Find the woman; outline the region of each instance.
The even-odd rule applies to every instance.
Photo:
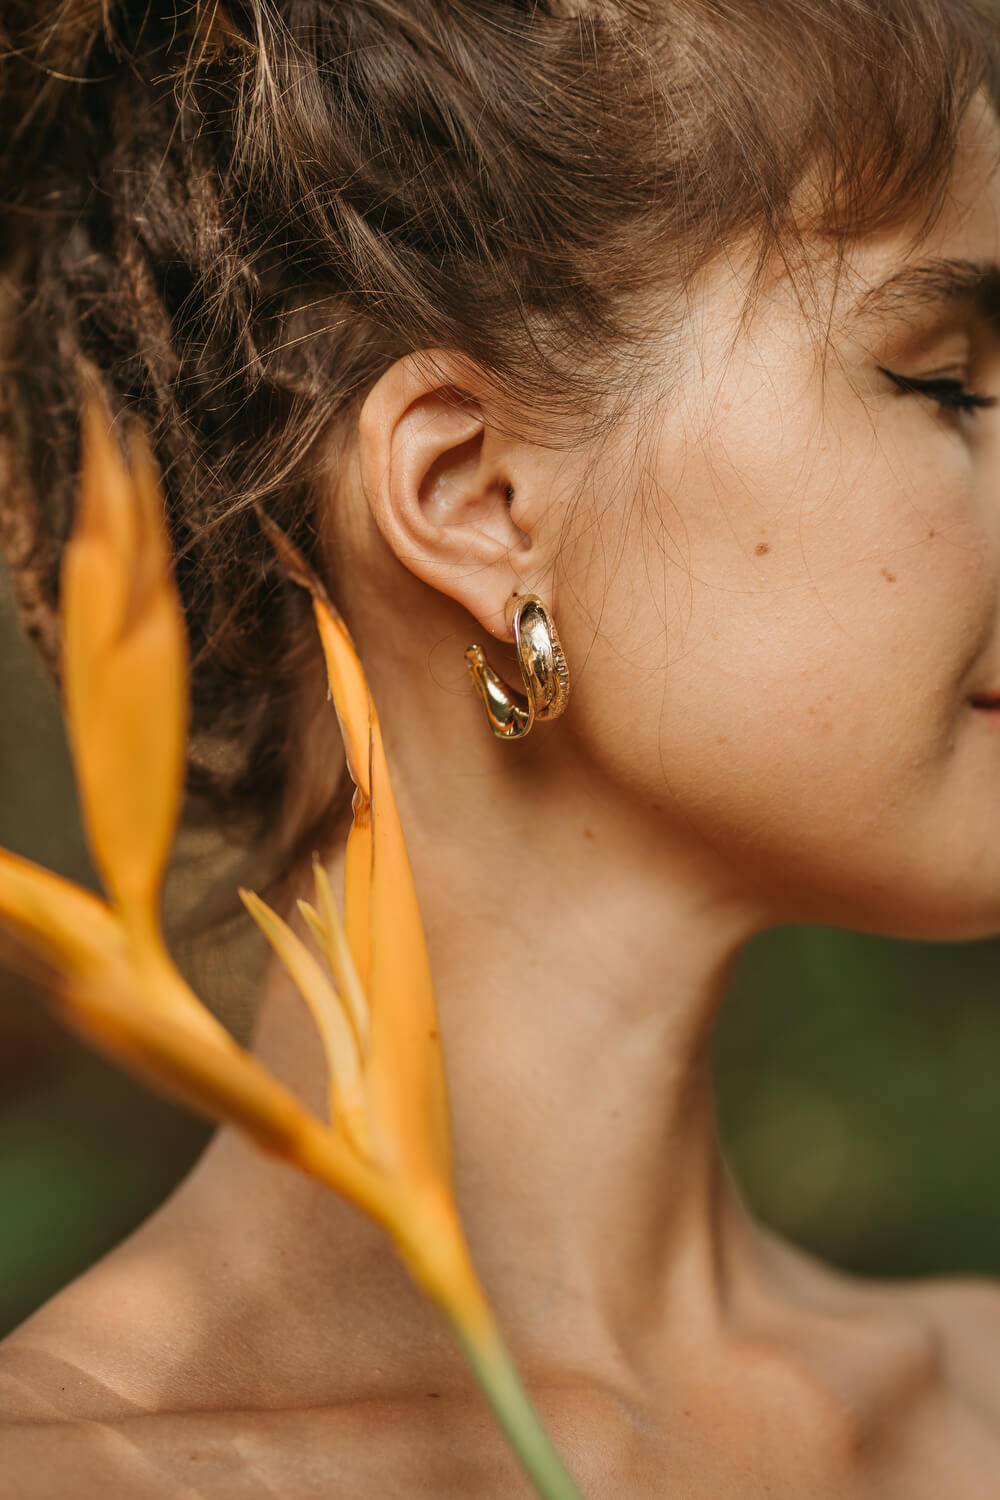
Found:
[[[351,626],[380,711],[430,942],[455,1121],[460,1206],[485,1285],[551,1432],[588,1496],[977,1497],[1000,1492],[1000,1296],[980,1283],[870,1285],[816,1263],[753,1223],[728,1180],[715,1143],[706,1046],[735,955],[761,929],[798,920],[946,940],[1000,932],[1000,414],[1000,229],[995,16],[966,0],[697,0],[599,4],[248,0],[227,8],[64,5],[43,29],[15,25],[7,76],[7,544],[28,628],[52,641],[55,573],[72,494],[80,358],[99,367],[113,404],[143,417],[162,463],[196,663],[193,787],[269,864],[289,908],[313,846],[342,881],[340,755],[309,621],[257,528],[255,500],[309,553]],[[0,1350],[7,1492],[27,1496],[511,1496],[527,1492],[450,1343],[374,1226],[224,1130],[171,1201],[126,1243],[27,1322]],[[514,683],[513,612],[525,592],[540,596],[559,630],[573,689],[566,713],[508,745],[492,735],[463,660],[471,641]],[[254,1049],[316,1108],[324,1085],[309,1020],[275,969],[264,983]]]

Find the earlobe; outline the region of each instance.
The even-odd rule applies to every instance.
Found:
[[[512,640],[512,628],[504,607],[513,593],[524,591],[532,541],[511,517],[513,443],[489,428],[482,404],[487,391],[476,388],[469,371],[450,355],[422,355],[397,361],[370,392],[359,418],[359,456],[363,491],[379,530],[402,564],[426,583],[465,606],[496,638]]]

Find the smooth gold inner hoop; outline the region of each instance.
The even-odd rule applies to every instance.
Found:
[[[570,689],[568,666],[552,615],[538,595],[526,594],[519,599],[513,618],[516,652],[525,689],[524,695],[510,688],[490,666],[481,647],[475,644],[468,646],[465,656],[473,681],[484,705],[492,732],[500,739],[517,739],[527,734],[536,720],[550,720],[559,716],[566,707]]]

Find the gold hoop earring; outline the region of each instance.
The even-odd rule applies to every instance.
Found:
[[[466,649],[465,658],[476,688],[483,702],[492,733],[499,739],[517,739],[526,736],[536,720],[550,720],[559,716],[566,708],[570,687],[569,671],[552,615],[538,595],[528,594],[520,597],[513,616],[513,627],[520,671],[526,690],[526,698],[514,691],[490,668],[482,648],[474,643]]]

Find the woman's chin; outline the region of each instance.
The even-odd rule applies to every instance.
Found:
[[[946,900],[901,900],[896,909],[869,910],[866,918],[846,925],[892,939],[937,942],[968,942],[1000,938],[1000,881],[987,893],[971,894],[966,902],[958,902],[953,891]]]

